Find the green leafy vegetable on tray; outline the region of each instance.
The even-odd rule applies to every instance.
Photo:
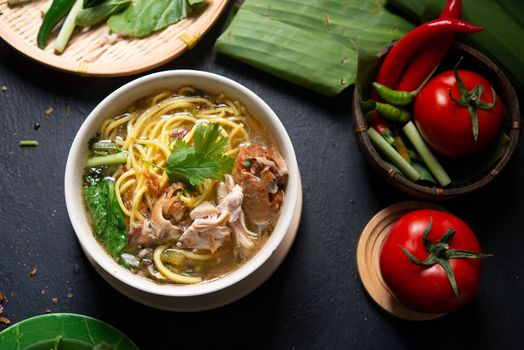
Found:
[[[63,20],[58,36],[54,44],[55,53],[63,53],[73,33],[76,26],[87,27],[95,26],[106,21],[111,31],[121,35],[142,38],[176,23],[185,18],[203,4],[204,0],[107,0],[53,0],[48,8],[44,9],[45,15],[37,36],[37,43],[41,50],[45,48],[53,29]],[[10,2],[10,6],[15,6],[23,2]]]
[[[153,1],[147,0],[135,0],[126,10],[117,14],[112,16],[108,21],[108,25],[111,31],[118,33],[136,37],[144,37],[154,32],[162,29],[185,18],[203,3],[203,0],[157,0]]]
[[[246,0],[222,35],[217,40],[215,50],[221,53],[233,57],[284,79],[318,92],[327,96],[334,96],[352,84],[355,80],[357,68],[357,57],[356,48],[362,48],[372,52],[381,49],[393,40],[400,38],[414,26],[410,22],[386,10],[383,1],[331,0],[318,0],[305,2],[293,0]]]
[[[84,27],[89,27],[94,26],[106,20],[113,14],[119,12],[128,7],[132,0],[108,0],[94,6],[89,7],[85,7],[77,14],[76,19],[76,25]]]

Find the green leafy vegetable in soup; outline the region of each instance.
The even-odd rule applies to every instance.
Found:
[[[86,202],[91,213],[93,227],[96,234],[105,244],[108,251],[114,258],[118,258],[125,250],[127,245],[127,233],[125,227],[125,219],[122,211],[120,208],[115,196],[115,184],[113,179],[107,178],[101,178],[93,176],[85,176],[85,194]]]

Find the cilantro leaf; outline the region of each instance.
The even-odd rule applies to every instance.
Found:
[[[222,155],[228,142],[228,137],[220,137],[220,129],[218,123],[214,123],[212,124],[208,124],[204,127],[198,126],[195,131],[194,136],[194,146],[196,151],[206,155],[206,157],[212,157],[216,155]]]
[[[170,182],[183,182],[188,183],[194,186],[201,184],[208,178],[213,179],[222,180],[225,173],[231,172],[235,159],[232,157],[224,155],[225,147],[228,141],[228,137],[221,137],[218,124],[208,124],[207,126],[197,125],[194,135],[194,145],[190,145],[182,140],[178,140],[174,143],[173,150],[167,161],[166,170]]]

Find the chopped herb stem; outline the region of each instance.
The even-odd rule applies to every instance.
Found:
[[[403,128],[404,132],[430,171],[434,176],[440,185],[440,186],[444,187],[450,184],[451,180],[446,172],[435,157],[431,151],[426,145],[414,124],[410,120]]]
[[[367,133],[370,139],[373,144],[378,150],[381,153],[390,161],[401,170],[404,175],[409,179],[413,181],[419,180],[420,174],[382,137],[373,127],[368,129]]]
[[[19,142],[19,146],[22,147],[35,147],[39,145],[38,141],[34,140],[23,140]]]
[[[128,155],[128,151],[123,151],[115,154],[111,154],[103,156],[96,156],[91,158],[87,160],[85,167],[88,168],[94,168],[104,166],[116,165],[123,164],[127,162]]]

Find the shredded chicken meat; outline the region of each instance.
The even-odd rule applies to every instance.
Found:
[[[196,207],[188,214],[188,208],[176,197],[176,191],[184,188],[182,184],[175,184],[168,188],[155,203],[150,218],[145,220],[143,226],[136,229],[130,234],[130,243],[147,247],[156,246],[170,242],[177,241],[186,248],[197,250],[207,250],[213,253],[231,241],[234,245],[237,256],[244,259],[251,255],[261,235],[248,229],[246,220],[257,227],[257,232],[261,232],[272,222],[282,203],[284,194],[282,188],[285,183],[288,169],[285,162],[275,147],[268,148],[256,145],[241,147],[232,174],[225,176],[225,180],[217,185],[216,194],[216,203],[205,201]],[[160,190],[159,182],[157,176],[149,176],[148,181],[149,192],[153,193]]]
[[[249,221],[259,227],[264,228],[271,223],[283,200],[283,192],[281,188],[286,180],[288,170],[285,162],[282,156],[274,146],[268,148],[257,145],[249,145],[241,148],[234,166],[233,172],[234,180],[243,188],[244,198],[242,207]]]
[[[183,232],[183,227],[180,223],[187,215],[187,208],[173,196],[175,192],[184,187],[179,184],[174,184],[165,191],[161,198],[156,201],[151,213],[151,217],[145,220],[143,226],[136,229],[129,234],[130,243],[134,245],[149,246],[157,246],[178,239]]]
[[[235,245],[239,248],[238,252],[243,259],[251,253],[255,246],[254,242],[257,238],[256,234],[248,230],[245,224],[245,218],[242,209],[243,191],[241,187],[235,184],[232,176],[226,175],[226,180],[218,185],[217,190],[217,196],[218,206],[208,201],[202,203],[191,211],[190,216],[194,221],[185,231],[179,239],[185,247],[196,249],[205,249],[209,250],[213,253],[219,248],[231,240],[231,233],[233,233],[233,240]]]

